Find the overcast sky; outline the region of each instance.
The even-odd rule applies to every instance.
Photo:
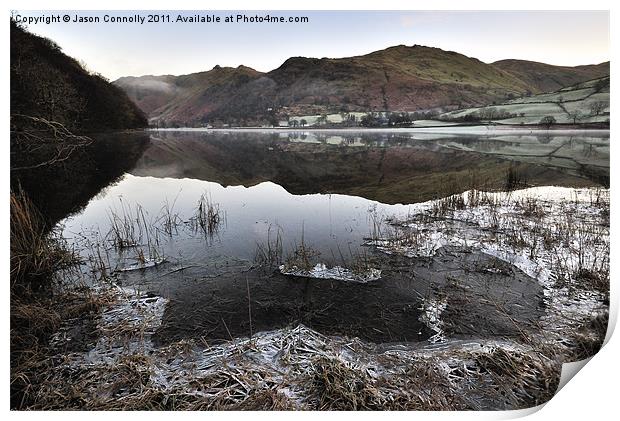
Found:
[[[217,65],[234,67],[243,64],[261,71],[268,71],[278,67],[290,56],[325,57],[345,57],[363,54],[395,45],[426,45],[454,51],[489,62],[510,58],[538,61],[559,65],[595,64],[609,60],[609,13],[605,11],[503,11],[489,12],[467,11],[458,12],[444,11],[357,11],[225,12],[214,12],[222,18],[230,14],[296,16],[308,16],[309,23],[231,23],[193,24],[189,23],[131,24],[100,23],[88,24],[70,23],[32,24],[27,26],[30,31],[50,38],[59,44],[67,54],[85,63],[89,70],[97,72],[112,80],[122,76],[153,74],[184,74],[207,70]],[[76,13],[82,16],[132,16],[135,12],[108,12],[85,11]],[[22,16],[69,14],[72,19],[76,12],[22,12]],[[178,14],[190,16],[196,13],[167,11],[173,21]],[[144,15],[154,12],[139,12]]]

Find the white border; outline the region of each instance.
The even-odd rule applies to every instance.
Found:
[[[132,2],[116,0],[102,2],[69,0],[50,2],[30,0],[14,1],[10,0],[6,10],[72,9],[81,10],[177,9],[218,10],[443,10],[464,10],[464,5],[473,10],[610,10],[610,21],[615,15],[612,1],[591,0],[587,2],[524,0],[514,3],[485,0],[472,0],[465,2],[453,0],[440,0],[432,2],[416,2],[403,0],[375,1],[361,0],[347,3],[330,0],[316,0],[304,3],[279,0],[264,0],[259,3],[248,0],[228,0],[219,2],[191,1],[167,1],[157,0]],[[572,419],[597,418],[606,419],[617,410],[617,399],[619,340],[614,335],[601,351],[543,409],[531,415],[532,419],[544,419],[548,417]],[[344,417],[367,418],[380,416],[399,418],[419,417],[437,419],[455,418],[460,419],[503,419],[520,417],[534,411],[524,411],[476,413],[359,413],[352,414],[307,412],[292,415],[288,413],[190,413],[176,414],[187,418],[204,417],[243,419],[247,421],[248,417],[263,419],[312,418],[339,418]],[[5,412],[9,407],[9,310],[8,281],[9,243],[5,241],[2,247],[2,272],[5,276],[4,314],[2,318],[2,330],[5,346],[2,350],[4,363],[2,396]],[[618,260],[617,233],[614,210],[619,206],[616,194],[612,192],[611,256],[612,268],[612,321],[617,320],[618,296],[618,282],[614,277]],[[4,75],[2,120],[4,133],[9,131],[9,29],[7,20],[4,25],[2,71]],[[85,417],[83,413],[53,413],[11,412],[9,416],[17,418],[42,418],[75,419]],[[2,182],[4,197],[8,199],[9,187],[9,137],[5,135],[3,143],[4,176]],[[6,199],[2,203],[4,214],[2,238],[9,239],[9,205]],[[612,138],[612,162],[611,179],[614,186],[617,179],[618,169],[612,164],[616,162],[616,149]],[[617,30],[610,24],[612,57],[615,51]],[[107,413],[92,413],[85,416],[104,419],[115,416]],[[615,92],[616,73],[612,64],[611,90]],[[123,413],[122,417],[145,417],[140,413]],[[167,416],[167,413],[154,413],[147,416],[158,418]],[[617,99],[613,94],[611,108],[616,109]],[[612,120],[612,133],[616,132],[617,120]]]

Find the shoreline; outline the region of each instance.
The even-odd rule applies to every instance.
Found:
[[[610,128],[570,128],[562,127],[547,129],[540,126],[514,126],[505,125],[500,126],[490,125],[451,125],[449,126],[433,126],[402,128],[365,128],[356,127],[344,128],[299,128],[277,127],[242,127],[220,128],[187,127],[171,128],[146,128],[145,131],[152,132],[262,132],[305,133],[305,132],[356,133],[380,132],[393,133],[429,133],[464,134],[488,134],[507,133],[516,135],[521,134],[539,133],[562,134],[585,133],[610,134]]]
[[[478,249],[487,256],[484,261],[474,256],[472,262],[480,268],[470,270],[469,281],[449,278],[433,295],[424,298],[419,321],[438,334],[416,342],[374,342],[353,333],[324,332],[304,322],[251,329],[247,337],[245,323],[234,329],[229,320],[217,341],[208,343],[203,336],[173,337],[160,343],[170,317],[169,298],[146,291],[132,293],[111,283],[114,297],[98,314],[92,314],[96,337],[80,351],[65,349],[81,339],[71,337],[71,322],[62,326],[52,345],[65,358],[65,363],[53,368],[43,385],[39,409],[59,406],[55,393],[67,379],[85,371],[93,375],[82,381],[81,401],[92,409],[139,409],[147,405],[170,407],[157,396],[173,393],[179,396],[178,409],[192,409],[204,404],[214,408],[258,408],[253,397],[270,394],[269,404],[290,409],[351,408],[431,409],[455,398],[445,409],[516,409],[540,404],[553,397],[562,362],[596,353],[600,333],[588,324],[605,317],[604,293],[586,290],[584,281],[566,285],[562,277],[552,277],[547,256],[557,254],[544,245],[545,231],[538,230],[544,220],[549,233],[573,211],[580,210],[579,215],[592,215],[581,223],[604,227],[604,216],[584,211],[607,208],[609,189],[561,189],[529,188],[506,193],[468,192],[419,204],[407,219],[385,222],[395,229],[377,249],[382,256],[402,255],[414,264],[430,257],[407,257],[408,247],[428,250],[430,256],[440,251],[440,260],[453,255],[455,248],[444,253],[439,250],[447,245]],[[457,310],[479,296],[493,303],[494,289],[486,290],[484,281],[472,290],[470,275],[475,272],[494,280],[511,279],[514,270],[543,287],[544,314],[534,325],[517,323],[512,336],[476,330],[466,334],[473,319]],[[416,366],[433,373],[429,381],[439,387],[437,399],[421,401],[426,385],[407,380]],[[316,383],[323,376],[331,376],[329,382],[355,382],[362,386],[363,400],[337,394],[332,383]],[[495,320],[511,327],[522,307],[498,300]],[[524,222],[523,243],[510,243],[512,219]],[[260,317],[260,298],[253,289],[250,318],[256,328]],[[489,247],[491,228],[505,236],[506,250]],[[502,385],[494,383],[495,374],[514,383],[514,392],[501,398]],[[584,243],[584,255],[566,250],[566,261],[596,255],[596,250]],[[102,397],[97,387],[101,379],[115,392]],[[446,222],[459,231],[449,234],[434,230]],[[469,390],[473,383],[484,397],[480,402]],[[334,281],[338,287],[358,288],[345,281]],[[552,380],[549,384],[530,382],[529,378]],[[328,282],[309,278],[302,282],[315,284]],[[604,232],[594,240],[608,244]],[[240,306],[239,321],[249,315]],[[238,286],[237,293],[245,298],[246,290]]]

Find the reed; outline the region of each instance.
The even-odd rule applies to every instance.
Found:
[[[60,237],[53,231],[49,230],[42,216],[24,192],[20,190],[10,192],[10,269],[11,291],[16,292],[20,290],[36,291],[44,287],[50,286],[53,281],[53,274],[59,269],[73,264],[76,259],[72,252],[66,249]]]
[[[219,204],[212,201],[212,199],[204,194],[202,194],[198,202],[193,216],[190,221],[194,231],[199,231],[205,234],[205,236],[212,237],[218,232],[225,219],[225,215],[221,210]]]

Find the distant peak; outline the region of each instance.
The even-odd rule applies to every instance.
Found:
[[[441,48],[427,46],[416,44],[409,46],[402,44],[394,46],[388,47],[382,50],[378,50],[370,53],[368,55],[393,54],[399,54],[403,55],[410,54],[423,54],[429,52],[441,52],[449,54],[453,54],[453,52],[440,49]]]
[[[256,70],[248,66],[243,65],[239,65],[236,69],[238,71],[256,73],[261,73]]]

